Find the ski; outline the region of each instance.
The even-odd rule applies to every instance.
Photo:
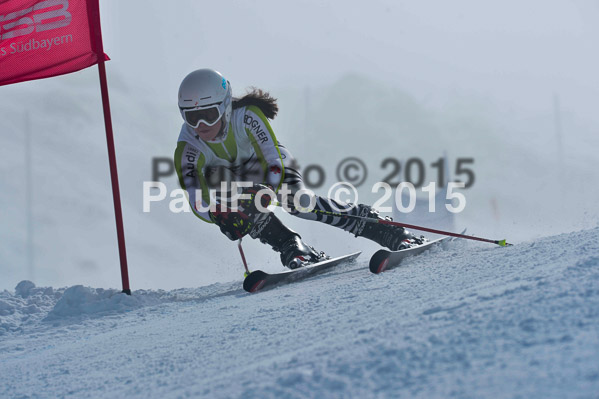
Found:
[[[398,266],[404,258],[411,256],[417,255],[431,248],[436,244],[451,240],[451,237],[446,237],[434,240],[433,240],[417,246],[406,249],[396,251],[392,251],[387,249],[382,249],[376,252],[371,258],[369,264],[369,268],[371,272],[377,274],[387,270],[389,270]]]
[[[243,286],[244,290],[248,292],[255,292],[267,288],[286,283],[298,281],[309,277],[324,271],[330,268],[345,262],[353,262],[362,252],[356,252],[351,254],[329,259],[302,267],[297,269],[289,270],[278,273],[267,273],[260,270],[256,270],[252,272],[244,279]]]

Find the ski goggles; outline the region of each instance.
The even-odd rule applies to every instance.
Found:
[[[221,103],[206,107],[202,108],[182,109],[181,110],[182,115],[186,123],[193,128],[197,128],[200,124],[202,122],[208,126],[212,126],[216,124],[221,118],[223,114],[221,107],[224,108],[225,107]]]

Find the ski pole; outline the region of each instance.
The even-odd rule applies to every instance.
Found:
[[[247,277],[250,273],[246,260],[242,246],[242,239],[240,238],[238,242],[238,247],[245,269],[244,277]]]
[[[494,240],[445,231],[425,227],[414,225],[391,221],[390,220],[369,218],[361,216],[344,214],[329,211],[325,211],[314,209],[309,210],[304,210],[312,213],[321,214],[336,217],[360,220],[363,220],[370,223],[376,223],[408,228],[443,235],[491,243],[496,244],[503,247],[507,246],[511,246],[514,244],[507,243],[505,239],[501,240]],[[284,207],[282,203],[273,201],[272,204],[280,207]]]

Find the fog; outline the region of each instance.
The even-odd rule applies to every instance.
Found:
[[[250,85],[263,88],[279,99],[280,113],[272,123],[276,135],[304,165],[319,164],[326,172],[326,184],[316,191],[323,195],[335,179],[335,166],[346,157],[360,157],[370,170],[367,181],[359,188],[361,202],[372,203],[381,196],[370,192],[371,186],[390,172],[380,166],[384,158],[421,158],[426,166],[426,182],[436,180],[431,163],[446,155],[453,176],[457,158],[472,158],[475,183],[463,191],[469,204],[455,219],[456,230],[467,226],[469,233],[518,242],[567,231],[595,227],[598,223],[599,105],[598,3],[590,1],[480,3],[473,1],[435,2],[280,2],[205,2],[177,1],[175,6],[157,1],[100,1],[105,50],[112,60],[107,64],[128,250],[132,288],[174,288],[241,279],[242,271],[235,244],[191,214],[171,214],[167,202],[155,204],[150,213],[142,213],[142,183],[152,178],[152,158],[172,156],[182,121],[175,100],[181,78],[194,69],[209,67],[219,70],[232,84],[234,95],[242,95]],[[33,279],[36,284],[57,286],[79,284],[106,287],[119,287],[118,257],[96,67],[67,76],[0,87],[0,171],[0,289],[12,289],[21,279]],[[324,225],[299,220],[276,212],[313,245],[334,255],[360,248],[368,255],[376,246]],[[26,162],[26,131],[31,133],[33,258],[28,257]],[[277,268],[279,258],[263,245],[244,239],[250,265]],[[173,176],[161,180],[171,189],[178,188]]]

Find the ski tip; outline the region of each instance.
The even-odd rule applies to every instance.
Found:
[[[381,250],[373,255],[369,263],[369,268],[372,273],[377,274],[381,273],[386,270],[389,262],[389,258],[388,251],[384,250]]]
[[[251,287],[249,292],[252,293],[259,291],[264,285],[266,282],[266,280],[261,280],[257,282]]]
[[[266,281],[267,274],[260,270],[256,270],[252,272],[247,276],[246,276],[243,282],[243,289],[246,291],[251,293],[259,291],[265,285]]]
[[[381,272],[385,271],[389,263],[389,258],[385,258],[382,262],[380,262],[375,273],[376,274],[383,273]]]
[[[243,284],[243,286],[244,290],[250,293],[254,293],[262,289],[266,282],[266,279],[248,278],[246,278]]]

